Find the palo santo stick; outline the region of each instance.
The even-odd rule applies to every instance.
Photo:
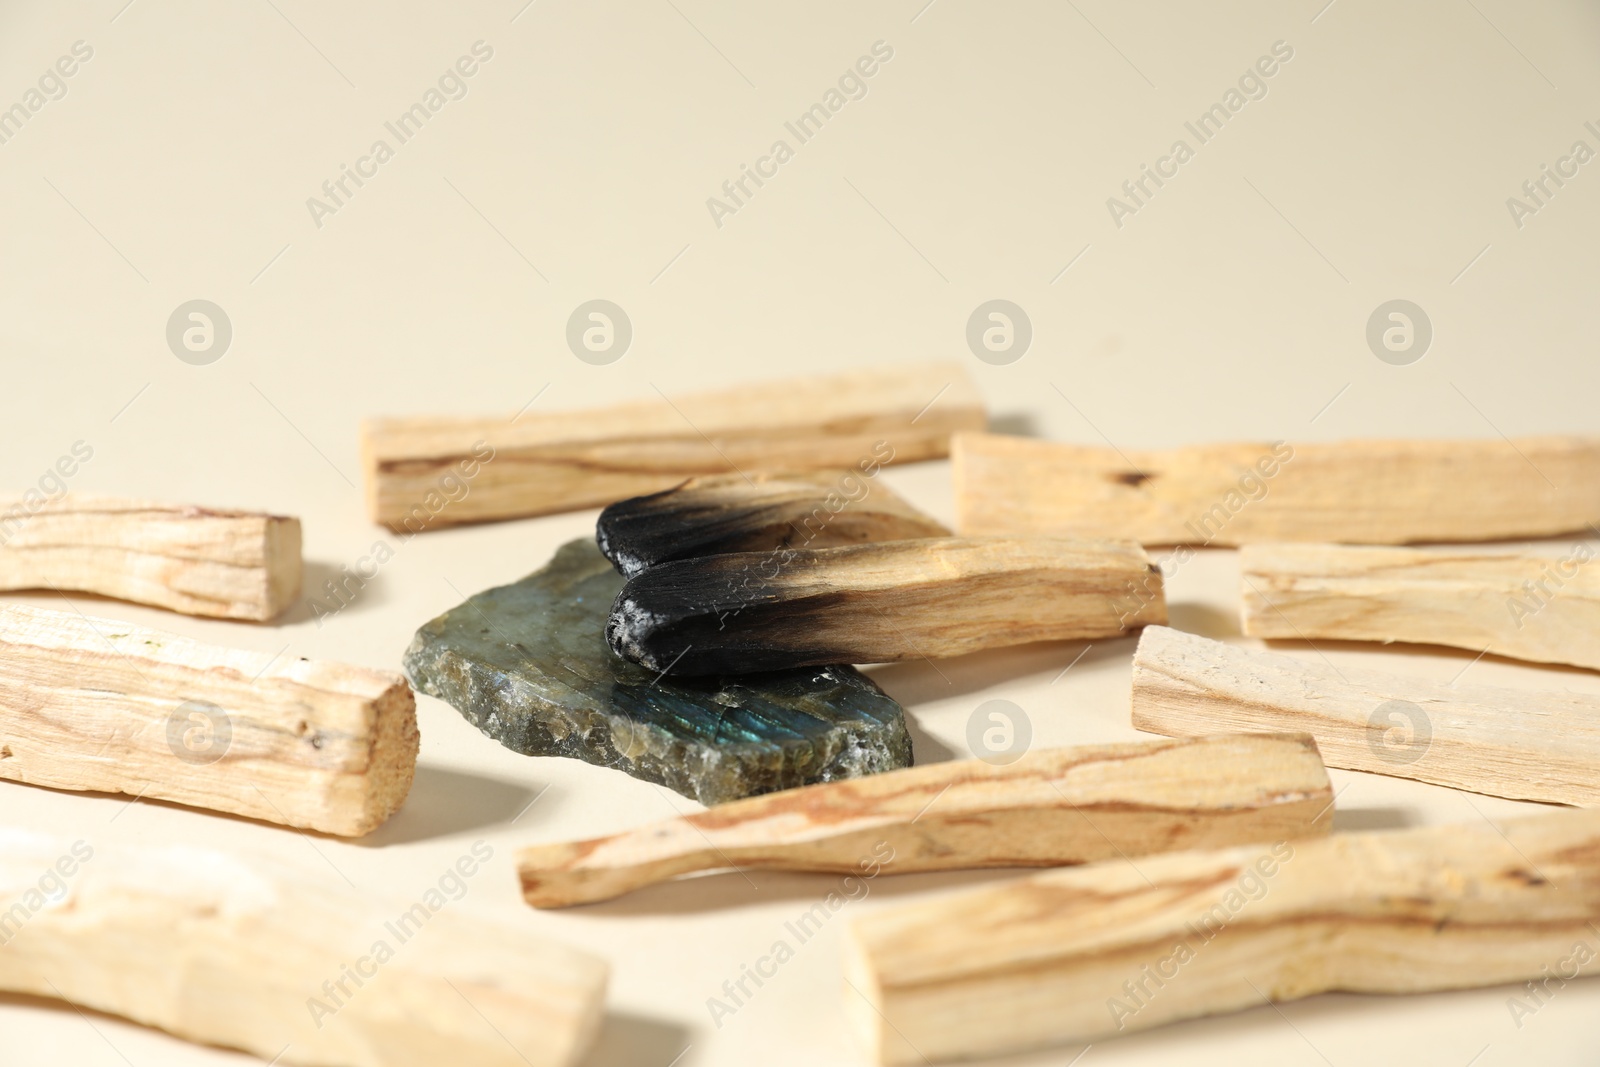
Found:
[[[974,868],[1080,864],[1118,856],[1325,834],[1330,828],[1334,794],[1314,743],[1307,735],[1234,735],[1183,741],[1072,747],[1031,752],[1003,767],[974,758],[766,794],[604,838],[526,848],[518,856],[524,898],[535,907],[559,907],[609,899],[678,875],[733,866],[796,871],[897,873]]]
[[[1229,730],[1304,731],[1314,736],[1327,766],[1399,776],[1501,797],[1580,805],[1600,804],[1600,699],[1571,693],[1437,685],[1417,679],[1241,648],[1163,627],[1149,627],[1142,633],[1133,664],[1132,724],[1139,729],[1171,736],[1193,736]]]
[[[846,1010],[880,1063],[895,1065],[1003,1054],[1060,1043],[1082,1043],[1169,1023],[1337,990],[1368,993],[1412,993],[1493,985],[1535,977],[1576,956],[1586,974],[1600,969],[1600,811],[1563,811],[1509,821],[1500,829],[1482,822],[1395,832],[1340,834],[1313,840],[1161,855],[1036,875],[994,888],[879,912],[857,922],[847,952]]]
[[[1600,669],[1600,573],[1584,567],[1596,554],[1588,544],[1579,542],[1557,555],[1285,544],[1246,546],[1241,553],[1244,633],[1265,638],[1324,638],[1441,644],[1528,660]]]
[[[1600,521],[1600,437],[1529,437],[1509,443],[1501,440],[1362,440],[1308,444],[1218,444],[1133,453],[986,434],[961,434],[951,444],[959,531],[968,535],[1048,535],[1094,538],[1130,538],[1145,544],[1239,544],[1264,541],[1327,541],[1391,544],[1424,541],[1473,541],[1566,533]]]
[[[631,577],[650,566],[667,561],[714,554],[770,550],[784,547],[817,548],[876,541],[949,536],[949,529],[913,508],[884,485],[853,471],[791,474],[721,475],[692,479],[673,489],[612,504],[603,510],[596,524],[598,546],[624,576]]]
[[[596,1033],[602,1012],[607,966],[597,959],[528,933],[518,925],[488,922],[455,912],[439,889],[423,881],[410,900],[376,901],[341,882],[188,846],[114,850],[17,830],[0,830],[0,899],[17,903],[0,917],[0,990],[56,998],[153,1026],[189,1040],[244,1050],[274,1062],[322,1067],[424,1067],[467,1063],[489,1067],[565,1067],[578,1061]],[[476,871],[487,847],[480,843],[446,872]]]
[[[202,644],[157,630],[74,614],[15,606],[0,608],[0,778],[59,789],[109,791],[164,800],[340,835],[357,836],[375,829],[401,806],[412,783],[419,743],[413,694],[401,675],[327,661],[286,659]]]
[[[449,524],[571,511],[665,490],[693,476],[736,472],[854,468],[870,474],[883,464],[944,457],[953,431],[984,428],[987,416],[975,388],[959,364],[934,364],[880,369],[736,387],[709,393],[662,397],[599,409],[487,419],[428,417],[371,419],[363,425],[362,441],[369,507],[373,520],[413,531]],[[468,489],[459,499],[445,491],[465,479]]]
[[[606,631],[614,651],[652,670],[684,675],[749,672],[838,663],[866,663],[948,656],[1029,642],[1113,636],[1167,618],[1160,573],[1139,546],[1130,542],[938,538],[815,549],[719,555],[660,564],[629,580],[618,594]]]
[[[252,512],[226,511],[112,498],[70,496],[30,509],[18,501],[0,501],[0,590],[53,589],[94,593],[195,615],[261,621],[273,618],[295,602],[301,589],[301,527],[298,519]]]

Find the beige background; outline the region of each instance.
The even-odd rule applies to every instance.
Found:
[[[691,0],[423,5],[102,0],[0,7],[0,107],[11,106],[79,39],[94,55],[0,150],[1,483],[23,490],[79,439],[95,450],[71,488],[300,514],[315,582],[362,557],[380,534],[362,515],[355,425],[370,413],[552,410],[765,377],[937,357],[965,361],[1006,429],[1127,448],[1216,439],[1595,431],[1594,319],[1600,163],[1590,163],[1519,229],[1505,203],[1600,121],[1599,15],[1592,5],[1498,1],[1191,5],[934,3],[740,5]],[[529,925],[607,956],[615,966],[611,1017],[595,1064],[859,1064],[841,1009],[839,934],[850,915],[1009,874],[882,878],[718,1030],[705,1003],[834,883],[830,878],[722,875],[571,913],[532,914],[517,902],[510,855],[518,843],[602,832],[693,807],[682,798],[610,771],[508,753],[423,698],[423,766],[407,809],[367,842],[347,844],[173,808],[0,785],[0,819],[111,845],[187,840],[304,863],[310,875],[413,898],[480,837],[497,855],[456,908]],[[1593,1064],[1600,983],[1586,982],[1515,1026],[1504,988],[1415,998],[1323,997],[1094,1045],[1082,1064]],[[582,513],[425,535],[404,546],[351,608],[319,628],[303,606],[273,627],[199,621],[103,600],[84,609],[240,646],[393,667],[415,627],[468,593],[521,576],[594,520]],[[966,720],[982,700],[1004,696],[1028,710],[1038,745],[1126,738],[1129,641],[1082,645],[1058,645],[873,671],[914,717],[919,760],[966,754]],[[6,1065],[216,1064],[254,1061],[57,1005],[0,998]],[[1338,772],[1341,829],[1480,820],[1532,807],[1380,777]],[[705,204],[880,39],[894,59],[720,229]],[[1277,40],[1294,49],[1267,87],[1120,229],[1105,201],[1159,156]],[[306,203],[480,39],[494,57],[335,214],[314,225]],[[1543,670],[1438,650],[1327,649],[1434,679],[1600,691],[1594,674]],[[1187,564],[1170,584],[1175,624],[1221,636],[1236,633],[1236,562],[1218,551]],[[636,335],[620,362],[591,367],[566,350],[564,325],[577,304],[599,296],[625,307]],[[1033,322],[1032,348],[1011,366],[980,364],[965,347],[967,316],[991,297],[1016,301]],[[1426,357],[1407,367],[1379,362],[1363,340],[1368,315],[1393,297],[1421,304],[1436,332]],[[233,322],[232,347],[211,366],[180,363],[164,342],[173,308],[196,297],[217,302]],[[889,482],[948,518],[946,465],[892,470]],[[1007,1062],[1065,1065],[1075,1047]]]

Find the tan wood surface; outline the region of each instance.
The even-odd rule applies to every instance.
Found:
[[[437,889],[413,901],[357,892],[335,878],[321,879],[218,851],[182,846],[115,848],[12,829],[0,829],[0,898],[12,906],[0,915],[0,990],[58,999],[131,1019],[196,1042],[242,1049],[270,1062],[315,1067],[437,1067],[446,1063],[493,1067],[566,1067],[580,1059],[599,1027],[607,970],[600,960],[531,934],[515,923],[494,923],[454,912]]]
[[[599,409],[475,418],[417,416],[367,420],[361,431],[370,516],[376,521],[414,532],[443,525],[577,510],[667,489],[691,477],[718,473],[843,468],[874,469],[881,464],[944,457],[953,431],[982,429],[987,422],[984,406],[965,370],[959,364],[917,364],[737,386],[709,393],[658,396]]]
[[[1600,811],[1566,811],[1520,818],[1498,827],[1485,822],[1166,854],[1041,874],[1003,885],[876,913],[856,923],[847,953],[846,1011],[879,1063],[899,1065],[998,1055],[1054,1044],[1094,1042],[1184,1019],[1234,1011],[1333,990],[1401,994],[1494,985],[1562,973],[1600,973]]]
[[[300,520],[265,514],[71,494],[32,511],[17,500],[0,500],[0,590],[43,589],[94,593],[196,615],[259,621],[273,618],[293,604],[300,594],[302,573]]]
[[[1389,544],[1429,541],[1476,541],[1569,533],[1600,523],[1600,437],[1560,436],[1470,440],[1356,440],[1310,443],[1279,442],[1208,444],[1163,450],[1129,451],[986,434],[960,434],[951,443],[959,532],[971,535],[1046,535],[1135,539],[1146,544],[1234,545],[1262,541],[1320,541]]]
[[[749,798],[602,838],[529,847],[518,855],[524,897],[535,907],[557,907],[604,900],[687,873],[733,867],[871,874],[991,867],[1070,865],[1126,855],[1327,833],[1333,809],[1333,792],[1313,741],[1305,735],[1226,735],[1192,740],[1072,747],[1029,752],[1005,766],[970,758]]]
[[[13,606],[0,608],[0,778],[59,789],[107,791],[180,803],[338,835],[357,836],[373,830],[401,806],[412,784],[419,742],[412,691],[399,673],[211,646],[153,629],[67,612]]]
[[[1451,686],[1309,658],[1249,649],[1162,627],[1150,627],[1142,633],[1133,663],[1132,722],[1139,729],[1176,737],[1239,730],[1304,731],[1314,736],[1327,766],[1393,775],[1501,797],[1581,805],[1600,804],[1600,698],[1559,690],[1541,692],[1479,686]]]
[[[1246,546],[1241,553],[1244,633],[1265,638],[1322,638],[1440,644],[1538,662],[1562,663],[1600,670],[1600,568],[1590,567],[1596,550],[1582,542],[1534,553],[1510,551],[1451,551],[1310,544],[1266,544]]]

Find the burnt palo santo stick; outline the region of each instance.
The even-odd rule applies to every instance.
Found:
[[[597,839],[537,845],[520,851],[518,863],[524,897],[533,907],[552,908],[607,900],[680,875],[729,867],[818,872],[865,873],[865,861],[879,861],[885,874],[978,868],[1070,865],[1134,855],[1326,834],[1332,825],[1333,791],[1313,740],[1306,734],[1229,734],[1185,740],[1068,747],[1030,752],[1008,766],[968,759],[767,793]]]
[[[607,639],[617,653],[652,670],[681,675],[732,674],[836,663],[867,663],[950,656],[1036,641],[1106,637],[1167,620],[1162,578],[1139,545],[1129,542],[1076,542],[1051,539],[937,538],[815,549],[726,554],[660,564],[629,580],[617,596],[607,627]]]
[[[709,555],[793,547],[818,548],[857,543],[949,536],[949,529],[915,509],[872,477],[877,467],[868,472],[858,470],[745,476],[737,474],[695,478],[667,491],[622,501],[603,509],[596,526],[599,548],[623,575],[630,577],[661,562]]]

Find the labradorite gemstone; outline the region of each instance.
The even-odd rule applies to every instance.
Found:
[[[415,688],[452,704],[471,724],[513,750],[530,755],[574,757],[664,785],[708,805],[785,788],[866,775],[912,765],[912,748],[901,707],[853,666],[826,666],[735,677],[663,678],[612,653],[603,635],[610,610],[624,580],[590,539],[562,545],[549,565],[517,582],[482,592],[421,627],[404,656],[404,667]]]

